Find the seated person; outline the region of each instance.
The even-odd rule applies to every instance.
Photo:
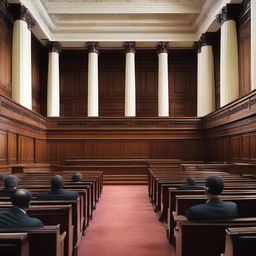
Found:
[[[0,191],[0,196],[3,197],[10,197],[15,193],[16,189],[16,187],[19,181],[18,177],[11,175],[10,175],[4,178],[4,184],[5,188],[1,190]]]
[[[72,182],[77,183],[82,182],[82,174],[80,173],[76,173],[72,175]]]
[[[38,194],[37,197],[38,200],[75,200],[79,197],[79,193],[78,192],[65,190],[63,189],[64,183],[62,176],[58,175],[56,175],[52,177],[51,184],[51,191],[47,192],[43,192]]]
[[[200,186],[196,184],[196,180],[192,177],[187,177],[186,182],[188,182],[184,185],[179,186],[177,189],[182,190],[204,190],[205,188],[204,186]]]
[[[196,205],[192,207],[188,210],[186,215],[188,220],[193,221],[217,220],[232,219],[238,217],[238,209],[236,203],[232,202],[222,201],[220,197],[222,191],[224,187],[224,182],[220,177],[216,176],[209,176],[206,182],[206,191],[208,199],[205,204]]]
[[[26,213],[29,207],[32,196],[31,193],[24,189],[17,189],[11,198],[11,201],[13,206],[10,210],[6,211],[0,211],[0,228],[21,228],[26,227],[24,228],[37,227],[43,227],[44,225],[40,219],[29,217]]]

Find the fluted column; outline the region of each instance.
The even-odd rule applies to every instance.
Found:
[[[251,3],[251,88],[252,90],[256,89],[256,1],[254,0],[252,0]]]
[[[135,75],[135,42],[124,42],[123,46],[125,50],[126,61],[125,72],[125,116],[136,116],[136,96]]]
[[[59,117],[60,115],[60,108],[59,77],[59,62],[60,44],[57,42],[49,42],[48,65],[48,71],[47,92],[47,116],[50,117]]]
[[[95,117],[99,116],[99,112],[98,93],[98,63],[99,43],[97,42],[87,42],[86,44],[88,51],[88,116],[91,117],[95,116]]]
[[[223,8],[221,13],[217,17],[218,22],[221,24],[221,42],[220,65],[220,105],[221,107],[231,102],[239,97],[239,78],[238,55],[237,33],[235,17],[235,13],[234,9],[232,5],[228,5]]]
[[[160,42],[157,44],[158,62],[158,116],[169,116],[169,101],[168,82],[168,51],[169,45],[168,47],[168,42]]]
[[[24,6],[21,6],[19,15],[14,23],[13,30],[12,55],[12,99],[18,103],[29,109],[32,109],[32,89],[31,58],[31,28],[35,23],[28,11]]]
[[[197,89],[198,95],[198,101],[197,116],[199,117],[207,115],[215,110],[215,90],[214,67],[214,62],[212,46],[210,42],[208,34],[203,34],[199,40],[198,51],[198,91]]]

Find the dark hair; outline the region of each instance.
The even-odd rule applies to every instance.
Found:
[[[187,185],[196,185],[196,180],[192,177],[188,176],[190,177],[187,177],[186,182],[187,180]]]
[[[11,201],[14,207],[15,206],[21,208],[28,208],[31,200],[32,196],[30,192],[24,189],[17,189],[11,198]]]
[[[82,179],[82,174],[80,173],[76,173],[72,175],[72,182],[80,182]]]
[[[51,182],[51,186],[53,190],[60,189],[62,189],[64,185],[64,181],[62,177],[63,176],[58,175],[54,175],[56,176],[53,176]]]
[[[212,176],[208,177],[208,178],[206,182],[207,194],[216,195],[220,195],[224,187],[224,183],[222,179],[218,176]]]
[[[6,188],[8,189],[16,187],[17,183],[18,185],[19,180],[16,176],[10,175],[4,178],[5,189]]]

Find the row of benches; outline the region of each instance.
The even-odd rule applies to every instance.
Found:
[[[150,169],[149,178],[149,186],[148,188],[149,198],[155,210],[166,229],[168,238],[171,243],[176,246],[176,256],[199,255],[205,255],[214,256],[219,255],[225,251],[225,228],[232,227],[256,226],[256,179],[242,177],[219,171],[200,170],[183,171],[178,168],[160,168],[154,167]],[[185,216],[186,212],[191,206],[206,202],[205,190],[177,190],[176,188],[185,183],[186,176],[191,176],[195,177],[199,185],[204,185],[207,177],[211,175],[218,175],[224,180],[225,184],[222,199],[236,202],[238,205],[240,218],[234,220],[221,222],[189,222]],[[249,255],[245,253],[240,255]],[[230,234],[233,233],[231,228]],[[233,241],[231,238],[229,241]]]
[[[93,215],[93,212],[100,197],[102,190],[102,172],[90,172],[86,171],[82,172],[84,181],[80,183],[72,183],[71,180],[72,172],[50,173],[38,173],[38,172],[26,174],[26,173],[19,174],[20,182],[17,188],[25,188],[32,192],[33,198],[28,213],[30,216],[38,218],[43,221],[45,225],[44,228],[34,229],[18,229],[14,231],[28,234],[29,246],[29,255],[68,256],[76,255],[77,253],[78,246],[82,237],[86,232],[87,227]],[[40,201],[36,200],[35,196],[40,192],[46,191],[50,191],[50,183],[51,177],[56,174],[62,175],[65,181],[64,189],[72,190],[79,192],[80,196],[77,200]],[[11,207],[10,198],[0,198],[0,210],[6,210]],[[10,233],[10,230],[2,229],[1,228],[0,233]],[[42,238],[37,239],[38,236]]]

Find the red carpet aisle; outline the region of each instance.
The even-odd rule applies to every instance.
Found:
[[[164,228],[161,223],[159,223],[150,203],[147,196],[147,186],[104,186],[104,191],[95,211],[93,221],[91,222],[86,235],[80,243],[78,256],[172,256],[172,250],[167,241]]]

